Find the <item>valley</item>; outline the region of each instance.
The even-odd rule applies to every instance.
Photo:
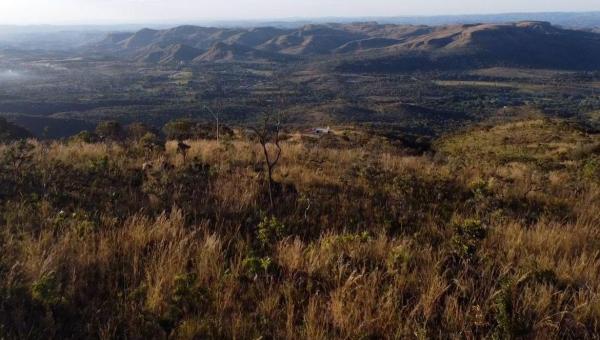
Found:
[[[74,26],[0,27],[0,339],[599,339],[600,329],[600,33],[600,12],[404,17],[319,20],[245,21],[199,25],[165,23]],[[122,9],[138,8],[141,15],[164,0],[121,2]],[[57,0],[52,6],[82,14],[91,1],[68,7]],[[116,8],[119,1],[97,1],[95,5]],[[170,0],[162,9],[175,8],[179,0]],[[189,1],[181,8],[198,8]]]
[[[533,108],[541,114],[572,119],[597,128],[596,121],[588,119],[588,113],[600,110],[600,72],[594,71],[600,35],[581,31],[559,29],[546,23],[525,22],[511,25],[462,25],[435,27],[402,25],[356,24],[310,25],[295,29],[272,28],[224,29],[184,26],[163,30],[143,30],[132,33],[112,33],[102,40],[71,51],[26,51],[4,50],[0,64],[4,75],[0,83],[0,115],[25,126],[37,136],[45,138],[63,138],[92,127],[102,120],[117,120],[123,123],[140,121],[158,128],[173,119],[186,118],[204,121],[212,120],[208,109],[215,109],[215,91],[219,91],[219,101],[224,124],[239,125],[254,121],[264,113],[264,104],[277,96],[290,126],[313,126],[339,124],[384,125],[401,133],[434,136],[470,122],[485,120],[508,108],[517,111],[524,107]],[[541,57],[520,57],[512,51],[510,58],[504,58],[499,49],[515,49],[512,45],[529,46]],[[572,61],[586,69],[582,70],[555,63],[553,58]],[[567,44],[559,50],[572,56],[556,56],[556,44]],[[453,64],[447,58],[462,60],[466,65]],[[576,52],[585,45],[585,56]],[[532,68],[531,60],[544,68]],[[436,67],[438,61],[444,63],[445,67]]]

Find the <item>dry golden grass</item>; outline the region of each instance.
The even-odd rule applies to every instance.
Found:
[[[364,147],[326,148],[291,140],[283,144],[283,156],[274,176],[281,185],[274,209],[269,209],[260,147],[248,141],[187,141],[191,147],[185,164],[172,141],[166,144],[166,151],[145,155],[120,145],[43,143],[33,142],[32,161],[18,167],[19,179],[10,161],[0,177],[2,187],[0,249],[0,338],[232,338],[345,339],[368,338],[596,338],[600,331],[600,180],[596,150],[580,146],[595,144],[599,139],[559,122],[535,120],[468,131],[439,140],[436,156],[405,156],[387,149],[379,152]],[[6,156],[10,146],[0,146],[0,154]],[[141,170],[145,162],[153,163],[153,169]]]

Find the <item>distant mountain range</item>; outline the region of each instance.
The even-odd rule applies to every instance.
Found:
[[[344,70],[383,71],[418,69],[461,68],[492,66],[506,66],[567,69],[600,69],[600,35],[590,30],[574,30],[557,27],[547,22],[527,21],[507,24],[466,24],[437,26],[366,23],[342,24],[313,24],[295,28],[260,27],[256,28],[226,28],[183,26],[162,30],[144,29],[131,33],[111,33],[103,40],[90,46],[90,50],[96,53],[109,54],[142,62],[168,64],[191,64],[211,62],[280,62],[301,60],[316,61]]]
[[[309,25],[320,25],[332,23],[349,24],[360,22],[376,22],[380,24],[441,26],[448,25],[488,23],[493,24],[527,21],[544,21],[560,27],[586,30],[591,31],[600,29],[600,12],[543,12],[541,13],[515,13],[472,15],[413,16],[367,17],[334,17],[312,18],[293,18],[269,20],[246,20],[214,21],[206,20],[190,23],[197,26],[223,28],[239,28],[272,27],[280,29],[296,29]],[[98,42],[109,32],[135,32],[146,27],[158,30],[163,30],[183,24],[171,21],[160,23],[115,24],[61,25],[0,25],[0,48],[13,48],[25,50],[75,50],[86,44]],[[254,45],[249,43],[244,45]]]
[[[380,17],[364,18],[360,21],[376,21],[383,24],[401,24],[424,25],[434,26],[460,24],[492,23],[495,24],[526,21],[542,21],[551,23],[553,25],[569,28],[573,28],[582,29],[587,28],[600,27],[600,12],[536,12],[532,13],[511,13],[489,14],[455,15],[425,16]],[[326,22],[337,22],[344,23],[343,19],[338,20],[332,20]]]

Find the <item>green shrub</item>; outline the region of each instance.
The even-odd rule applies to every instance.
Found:
[[[582,175],[584,179],[589,180],[599,180],[600,178],[600,158],[594,157],[596,158],[591,158],[586,161],[583,166],[582,171]]]
[[[109,160],[108,156],[102,156],[104,157],[89,160],[87,164],[87,169],[89,172],[96,173],[103,173],[107,171],[109,167]]]
[[[45,274],[40,278],[32,284],[31,292],[33,299],[47,306],[52,306],[64,303],[65,299],[61,294],[61,290],[60,283],[55,273],[51,272],[52,273]]]
[[[134,122],[126,126],[124,130],[125,130],[127,137],[127,138],[132,140],[137,141],[141,140],[144,136],[148,134],[153,134],[154,136],[153,129],[143,123]]]
[[[251,256],[244,259],[242,263],[242,267],[246,276],[251,277],[257,277],[261,275],[274,274],[276,267],[273,261],[270,257],[261,257]]]
[[[496,294],[494,307],[495,307],[496,328],[494,334],[494,339],[512,339],[525,337],[531,333],[534,326],[520,314],[514,307],[514,300],[518,298],[518,290],[520,287],[520,283],[511,278],[512,279],[505,279],[501,284],[500,290]]]
[[[455,235],[452,237],[451,242],[454,252],[462,258],[467,260],[471,260],[475,259],[476,254],[479,243],[487,236],[487,229],[479,220],[473,219],[465,219],[462,223],[454,225],[455,231]]]
[[[184,119],[180,119],[178,120],[174,120],[169,122],[163,127],[163,131],[169,140],[183,140],[191,138],[195,135],[196,123],[190,120]]]
[[[197,275],[193,273],[188,273],[175,276],[174,281],[174,286],[169,300],[169,304],[165,312],[160,318],[159,323],[168,335],[171,333],[183,319],[185,315],[193,314],[200,315],[208,302],[206,292],[198,284],[197,279]]]
[[[469,188],[472,193],[475,197],[480,198],[490,195],[492,193],[494,182],[493,178],[487,181],[481,178],[479,178],[469,183]]]
[[[125,137],[125,132],[122,126],[119,122],[115,121],[103,121],[98,124],[96,128],[96,133],[102,140],[113,141],[122,141]]]
[[[164,148],[164,142],[157,135],[151,132],[148,132],[142,136],[139,140],[139,144],[145,149],[150,151],[163,150]]]
[[[270,217],[272,218],[265,217],[259,224],[257,228],[257,238],[263,248],[267,248],[274,243],[279,240],[286,236],[287,231],[285,225],[279,221],[276,217]]]
[[[398,246],[393,248],[389,255],[387,260],[387,264],[388,270],[392,271],[396,271],[402,273],[407,273],[409,269],[409,266],[413,257],[410,251],[407,247],[403,246]]]
[[[364,243],[368,242],[372,240],[371,234],[367,230],[359,233],[349,233],[327,237],[324,241],[325,247],[330,249],[343,248],[349,247],[355,244],[360,243]]]
[[[94,133],[84,130],[75,135],[70,137],[68,141],[75,143],[97,143],[100,139],[98,135]]]
[[[90,219],[89,214],[84,211],[80,210],[70,213],[68,213],[63,210],[60,210],[53,219],[52,222],[55,231],[60,232],[71,230],[75,232],[78,235],[82,237],[89,234],[94,232],[98,229],[96,223]]]

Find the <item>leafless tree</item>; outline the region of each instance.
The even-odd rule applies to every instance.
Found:
[[[192,147],[182,141],[178,141],[177,148],[177,153],[180,153],[182,156],[184,165],[186,163],[187,155],[188,150]]]
[[[216,122],[216,137],[217,143],[219,142],[220,132],[220,111],[222,110],[216,109],[218,110],[214,111],[210,108],[211,107],[205,106],[205,108],[211,115]]]
[[[218,143],[220,139],[220,117],[224,109],[225,91],[224,87],[220,78],[215,76],[211,78],[211,82],[214,82],[215,86],[214,91],[212,94],[213,97],[212,102],[212,108],[207,105],[204,105],[204,109],[208,111],[216,123],[216,139]]]
[[[282,122],[281,114],[277,114],[277,118],[270,115],[265,115],[261,125],[258,127],[251,127],[250,130],[254,132],[262,148],[267,170],[269,195],[271,210],[274,206],[273,191],[276,183],[273,178],[273,173],[282,155],[282,149],[280,143],[281,142],[280,137]]]

